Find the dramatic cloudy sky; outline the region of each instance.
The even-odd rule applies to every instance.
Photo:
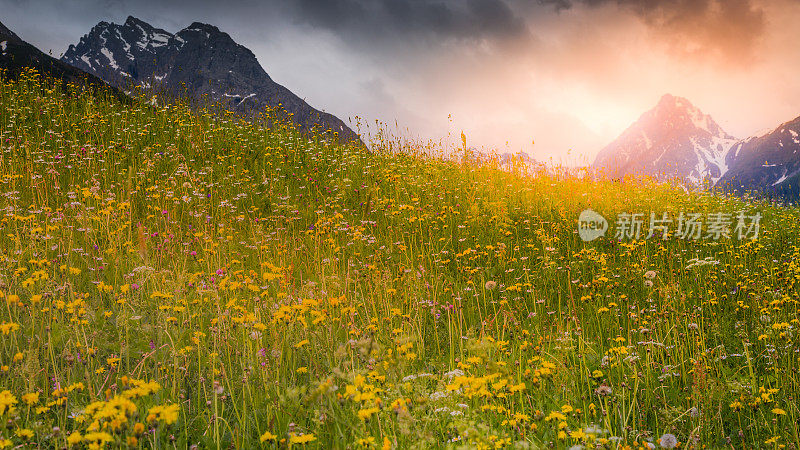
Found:
[[[359,116],[372,124],[377,119],[390,123],[395,132],[411,138],[457,141],[463,129],[471,146],[527,152],[535,157],[573,164],[587,161],[667,92],[687,98],[717,120],[731,134],[741,138],[800,116],[800,0],[241,0],[0,0],[0,20],[24,39],[57,57],[100,20],[122,23],[129,14],[174,33],[194,21],[212,23],[252,50],[270,75],[315,106],[347,119]]]

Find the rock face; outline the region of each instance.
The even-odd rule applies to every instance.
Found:
[[[716,185],[726,191],[742,193],[750,191],[757,191],[795,201],[800,195],[800,116],[777,127],[773,130],[761,135],[748,138],[737,143],[732,147],[728,155],[727,162],[729,169]]]
[[[730,148],[736,143],[736,139],[727,133],[709,116],[705,114],[685,99],[667,94],[662,97],[656,107],[646,112],[614,141],[599,153],[594,163],[595,167],[603,170],[605,174],[617,178],[630,174],[649,175],[664,179],[678,178],[695,185],[715,183],[727,172],[726,157]]]
[[[234,42],[231,37],[214,26],[196,22],[174,34],[154,27],[134,17],[128,17],[124,25],[100,22],[75,45],[70,45],[62,61],[93,74],[120,88],[129,88],[133,85],[175,95],[185,95],[197,102],[222,105],[226,108],[247,115],[253,115],[268,109],[280,108],[291,115],[291,120],[303,129],[309,130],[314,127],[321,131],[333,130],[343,141],[360,141],[358,135],[341,120],[330,114],[316,110],[296,95],[270,78],[250,50]]]
[[[112,94],[122,101],[127,102],[131,100],[120,91],[111,87],[99,78],[49,56],[21,39],[4,25],[0,22],[0,69],[4,69],[7,76],[13,79],[18,78],[25,68],[29,67],[35,69],[41,74],[60,80],[64,83],[70,83],[88,87],[94,90],[110,90]]]

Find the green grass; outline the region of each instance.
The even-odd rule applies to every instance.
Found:
[[[500,168],[495,161],[463,163],[379,137],[368,150],[301,135],[290,127],[267,127],[233,117],[194,113],[184,106],[123,106],[110,99],[82,96],[28,73],[20,81],[0,81],[0,293],[0,412],[6,422],[0,446],[81,447],[236,448],[306,446],[316,448],[552,447],[635,448],[658,444],[662,434],[675,434],[681,447],[738,448],[798,446],[798,279],[798,210],[684,190],[645,180],[611,181],[528,167]],[[759,240],[598,240],[584,244],[576,234],[578,213],[589,207],[612,219],[620,212],[760,212],[763,216]],[[693,266],[693,258],[710,258],[719,264]],[[644,273],[654,271],[651,287]]]

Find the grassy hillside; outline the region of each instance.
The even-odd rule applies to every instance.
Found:
[[[376,142],[375,152],[329,144],[285,128],[269,130],[253,123],[192,112],[182,107],[123,106],[110,99],[77,96],[29,72],[18,81],[0,81],[0,346],[0,412],[5,422],[0,447],[27,443],[32,447],[237,448],[306,446],[312,448],[550,447],[633,448],[675,444],[689,448],[800,446],[798,299],[798,211],[698,194],[644,181],[612,182],[512,167],[444,160],[411,151],[388,151],[389,142]],[[619,213],[762,213],[759,240],[614,240],[611,236],[584,244],[576,234],[578,214],[589,206],[611,220]]]

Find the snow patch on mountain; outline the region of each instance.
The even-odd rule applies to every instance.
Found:
[[[642,138],[645,144],[645,148],[649,149],[652,148],[652,141],[650,140],[645,132],[642,132]]]
[[[107,48],[104,47],[100,49],[100,52],[108,59],[109,63],[110,66],[115,69],[119,69],[119,67],[114,58],[113,55]]]
[[[154,47],[160,47],[168,44],[169,41],[172,36],[167,34],[161,33],[154,33],[150,38],[150,45]]]

